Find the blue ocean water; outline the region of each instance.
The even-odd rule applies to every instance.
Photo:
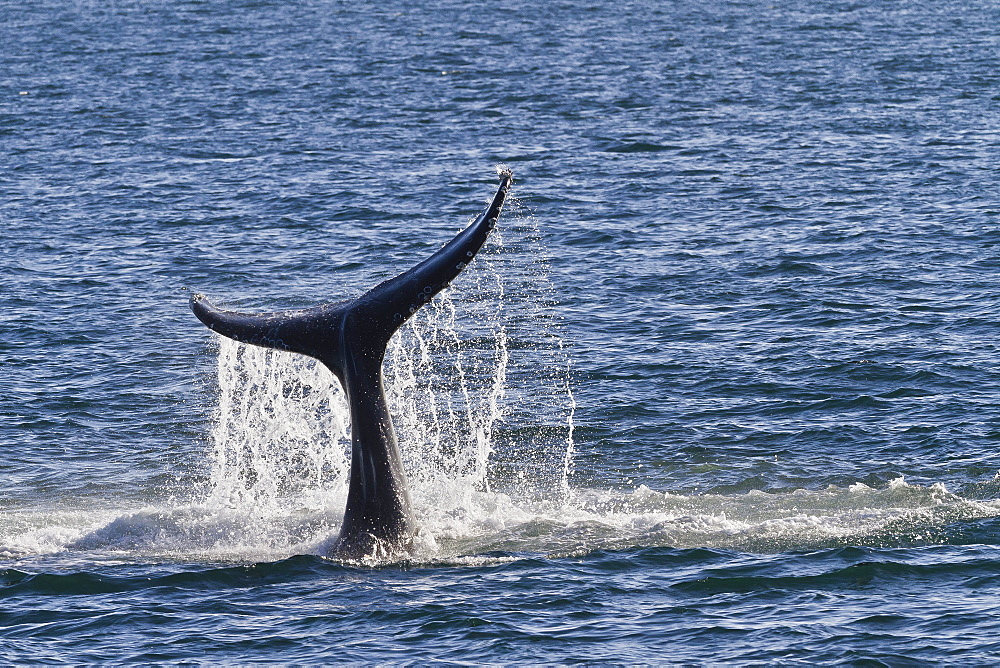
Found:
[[[995,275],[1000,264],[1000,8],[989,2],[768,1],[511,2],[489,7],[447,0],[407,3],[43,0],[0,4],[0,277],[0,662],[713,662],[902,664],[996,662],[1000,582],[1000,373]],[[514,169],[516,187],[490,247],[395,342],[388,359],[389,391],[421,529],[412,559],[399,563],[338,563],[319,556],[343,514],[347,462],[343,400],[328,373],[295,356],[246,348],[215,338],[187,310],[189,289],[244,309],[301,306],[353,296],[432,253],[476,213],[493,191],[498,163]]]

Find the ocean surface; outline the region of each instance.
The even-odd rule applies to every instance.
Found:
[[[636,662],[902,665],[1000,663],[1000,9],[993,1],[840,0],[459,2],[0,0],[0,663],[391,663]],[[223,341],[196,321],[186,302],[195,290],[230,308],[274,310],[350,298],[429,256],[483,208],[503,164],[517,181],[494,237],[465,273],[394,338],[386,363],[387,385],[420,528],[411,557],[397,563],[339,562],[322,557],[344,514],[350,429],[341,390],[329,372],[306,359]]]

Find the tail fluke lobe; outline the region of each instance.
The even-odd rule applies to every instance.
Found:
[[[500,173],[500,185],[489,206],[466,228],[433,255],[411,269],[378,285],[354,302],[370,314],[371,324],[390,336],[422,306],[454,280],[465,268],[482,247],[495,226],[512,183],[512,174],[508,169]]]
[[[347,304],[329,304],[309,309],[257,314],[251,314],[222,310],[210,303],[203,295],[195,294],[190,298],[190,306],[195,315],[209,328],[222,335],[244,343],[304,354],[326,362],[335,360],[339,349],[337,331],[342,328]]]

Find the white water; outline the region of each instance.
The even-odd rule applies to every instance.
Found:
[[[497,253],[496,242],[480,256],[479,270],[463,276],[457,285],[420,310],[390,343],[385,362],[386,391],[420,529],[417,537],[418,559],[432,559],[452,551],[438,544],[493,534],[510,522],[530,519],[539,507],[555,508],[569,500],[572,453],[572,401],[567,360],[560,338],[548,326],[541,331],[519,331],[517,350],[509,350],[507,330],[539,324],[549,288],[543,274],[517,282],[507,255]],[[219,337],[218,370],[219,400],[210,484],[204,507],[238,521],[240,532],[273,550],[316,552],[337,531],[345,503],[349,468],[350,429],[348,408],[340,384],[321,364],[300,356],[242,345]],[[512,375],[535,386],[509,391],[508,377]],[[516,297],[508,295],[506,284],[518,283]],[[537,430],[527,419],[549,426]]]
[[[640,488],[630,491],[573,488],[573,399],[567,355],[558,331],[546,268],[530,218],[518,217],[517,241],[500,252],[495,240],[454,287],[423,308],[393,340],[386,357],[386,386],[419,524],[416,561],[478,564],[484,553],[511,552],[568,555],[638,546],[713,547],[765,552],[856,544],[881,545],[946,540],[942,528],[955,521],[997,516],[1000,502],[963,499],[940,486],[918,487],[899,480],[878,491],[862,485],[778,494],[754,492],[739,496],[677,495]],[[340,384],[322,365],[300,356],[243,345],[218,337],[218,403],[210,453],[211,476],[204,490],[191,490],[195,502],[167,500],[141,508],[70,498],[60,508],[0,509],[0,559],[57,559],[68,564],[92,560],[266,561],[304,553],[317,553],[338,531],[346,499],[351,425]]]

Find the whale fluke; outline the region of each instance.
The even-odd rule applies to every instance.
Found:
[[[383,282],[356,299],[303,309],[259,314],[237,313],[216,308],[201,294],[192,295],[190,305],[196,316],[215,332],[244,343],[300,353],[318,359],[335,374],[343,386],[350,409],[352,430],[352,451],[348,498],[342,527],[333,554],[350,559],[398,553],[409,545],[415,527],[409,494],[383,386],[382,365],[389,338],[422,306],[453,281],[482,247],[496,223],[513,179],[510,171],[500,172],[500,185],[489,206],[471,224],[429,258],[405,272]]]

